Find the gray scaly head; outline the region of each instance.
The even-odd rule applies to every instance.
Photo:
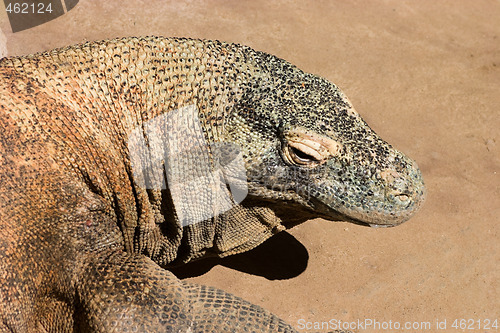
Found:
[[[408,220],[422,204],[425,196],[425,190],[421,172],[414,161],[381,139],[362,119],[342,92],[333,84],[322,78],[302,71],[287,62],[268,54],[258,53],[254,59],[257,68],[242,98],[234,108],[225,129],[226,135],[241,147],[247,170],[249,196],[274,200],[282,200],[302,206],[326,217],[379,226],[394,226]]]

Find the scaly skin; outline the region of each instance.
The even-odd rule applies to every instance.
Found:
[[[171,332],[294,332],[293,328],[265,310],[217,289],[182,282],[161,266],[177,265],[206,256],[225,256],[249,250],[290,225],[282,218],[289,209],[305,214],[377,225],[396,225],[408,219],[423,202],[424,187],[420,171],[414,162],[379,138],[357,114],[347,99],[335,85],[314,75],[305,73],[285,61],[244,46],[213,41],[150,37],[119,39],[85,44],[18,58],[7,58],[0,61],[0,323],[0,332],[120,332],[124,331]],[[197,112],[209,165],[214,165],[214,144],[232,143],[243,158],[249,194],[243,202],[202,221],[183,226],[172,200],[178,192],[175,188],[150,188],[141,186],[131,161],[130,139],[136,129],[146,128],[153,120],[192,105]],[[164,137],[178,136],[183,150],[201,145],[177,130],[160,129]],[[187,176],[202,172],[193,163],[184,163],[176,171]],[[201,194],[192,208],[197,211],[208,199]],[[153,150],[154,143],[149,141],[147,148]]]

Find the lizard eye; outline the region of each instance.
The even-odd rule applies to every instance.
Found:
[[[283,154],[286,161],[292,164],[306,166],[311,166],[315,165],[322,160],[318,153],[311,148],[303,144],[294,142],[294,143],[289,142],[285,147],[283,151]]]
[[[333,156],[338,155],[342,147],[340,143],[328,137],[305,131],[298,130],[285,133],[285,139],[282,148],[282,156],[287,164],[310,167],[314,167],[325,162]]]
[[[308,163],[316,161],[316,159],[312,156],[296,148],[292,147],[290,147],[292,158],[298,163]]]

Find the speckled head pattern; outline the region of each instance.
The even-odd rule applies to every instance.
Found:
[[[306,207],[330,217],[365,223],[375,226],[390,226],[399,224],[409,219],[421,205],[425,196],[425,190],[421,172],[415,162],[383,140],[366,124],[336,85],[318,76],[306,73],[285,61],[264,53],[257,53],[253,60],[258,72],[252,76],[247,89],[232,111],[234,115],[227,117],[226,132],[232,142],[238,142],[244,151],[248,171],[250,195],[296,202]]]

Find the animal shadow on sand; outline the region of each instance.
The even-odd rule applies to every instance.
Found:
[[[284,230],[270,238],[257,247],[249,251],[224,258],[207,258],[199,260],[180,266],[170,268],[168,269],[180,279],[191,277],[201,276],[209,271],[214,267],[219,265],[250,274],[264,277],[269,280],[281,280],[293,278],[301,274],[306,269],[309,257],[307,250],[296,238]],[[282,224],[288,228],[302,223],[310,219],[317,218],[318,216],[289,207],[285,209],[277,205],[274,210],[277,216],[282,220]]]

